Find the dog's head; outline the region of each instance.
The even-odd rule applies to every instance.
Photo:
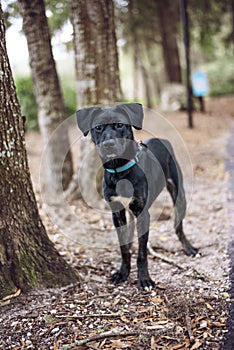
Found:
[[[120,104],[110,108],[103,108],[96,106],[82,109],[77,111],[77,121],[79,126],[85,137],[90,131],[93,142],[96,144],[100,157],[105,160],[121,156],[125,154],[130,142],[133,138],[132,126],[139,130],[142,128],[143,116],[143,112],[142,105],[137,103],[131,103],[127,104]]]

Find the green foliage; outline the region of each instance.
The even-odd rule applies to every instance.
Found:
[[[77,105],[76,104],[76,93],[75,88],[72,87],[64,83],[62,83],[62,91],[65,107],[66,116],[69,116],[73,114],[76,110]]]
[[[190,23],[190,31],[194,42],[199,45],[202,50],[206,60],[213,60],[215,56],[217,48],[217,42],[227,41],[227,37],[230,37],[232,31],[232,27],[231,14],[232,13],[231,2],[230,0],[190,0],[188,3],[188,7]],[[229,42],[230,45],[230,39]]]
[[[30,76],[25,76],[23,77],[18,77],[15,81],[17,93],[21,107],[22,115],[26,115],[26,126],[27,130],[39,130],[37,114],[38,114],[36,101],[33,90],[33,85],[32,80]],[[62,90],[65,107],[66,116],[72,115],[76,110],[76,93],[75,88],[66,83],[67,82],[62,81]]]
[[[18,4],[16,0],[9,0],[8,2],[4,4],[4,17],[6,28],[8,28],[12,25],[14,24],[14,19],[19,17],[19,11]]]
[[[223,58],[208,64],[208,65],[203,66],[205,67],[204,71],[206,71],[208,76],[210,87],[210,95],[221,95],[234,93],[234,69],[233,58],[231,57],[223,57]]]
[[[48,18],[51,34],[53,35],[57,32],[61,30],[68,19],[69,17],[69,10],[68,1],[49,0],[45,0],[46,10],[46,14]]]
[[[17,93],[21,107],[22,115],[26,115],[26,128],[30,130],[38,130],[37,108],[36,100],[34,94],[33,89],[33,85],[32,80],[30,76],[25,76],[23,77],[18,77],[15,81]]]
[[[46,9],[46,16],[47,16],[52,36],[54,36],[57,32],[62,30],[64,25],[68,20],[69,16],[69,10],[68,1],[48,0],[44,0]],[[4,12],[5,21],[7,28],[14,24],[14,20],[15,18],[19,18],[19,5],[17,1],[15,0],[8,0],[5,5]]]

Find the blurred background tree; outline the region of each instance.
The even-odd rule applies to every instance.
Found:
[[[184,72],[185,66],[182,42],[182,35],[180,15],[180,1],[144,0],[115,0],[115,21],[119,56],[120,78],[123,94],[123,100],[138,100],[151,107],[160,101],[161,92],[167,82],[184,82]],[[189,0],[188,7],[190,23],[191,46],[191,59],[192,71],[199,67],[207,73],[210,83],[210,95],[217,95],[234,92],[234,69],[233,65],[234,45],[234,0]],[[64,41],[64,47],[69,51],[67,67],[60,65],[58,59],[58,65],[62,83],[65,87],[67,104],[67,111],[73,110],[76,102],[73,92],[76,88],[74,68],[70,59],[73,54],[72,29],[69,18],[69,7],[67,1],[46,0],[46,11],[55,47],[55,37],[61,44],[62,38],[61,33],[70,31],[70,37]],[[8,1],[6,14],[8,25],[12,22],[17,13],[15,1]]]
[[[146,102],[145,86],[146,80],[139,71],[142,64],[150,81],[151,91],[151,98],[155,105],[160,99],[160,93],[167,82],[184,82],[185,70],[185,64],[182,41],[182,31],[180,15],[180,0],[172,1],[130,0],[128,1],[116,1],[116,9],[119,36],[123,43],[120,56],[121,78],[125,96],[137,98]],[[233,33],[234,19],[233,0],[225,0],[221,2],[217,0],[192,0],[187,3],[190,23],[191,47],[191,67],[194,72],[198,67],[207,73],[210,83],[210,91],[211,95],[230,93],[234,92],[234,66],[233,62],[234,48]],[[127,77],[132,84],[123,82]],[[136,66],[138,74],[138,84],[136,80]]]
[[[86,106],[99,104],[106,105],[112,104],[122,100],[119,73],[118,55],[116,41],[114,6],[113,1],[107,0],[102,1],[84,0],[70,0],[70,17],[73,29],[73,41],[75,56],[75,64],[77,95],[77,106],[81,108]],[[79,163],[83,164],[83,158],[86,157],[85,163],[86,165],[85,169],[81,169],[80,178],[78,182],[78,172],[75,172],[73,179],[68,192],[70,197],[79,196],[78,188],[85,194],[87,203],[98,202],[102,186],[102,173],[100,170],[97,177],[97,169],[101,168],[100,160],[92,143],[86,141],[81,143],[81,151]],[[89,153],[89,157],[85,156]]]
[[[73,167],[67,126],[64,124],[63,128],[58,128],[65,119],[65,107],[63,101],[60,85],[53,55],[51,44],[51,38],[43,0],[33,0],[29,2],[25,0],[19,0],[19,10],[23,20],[23,30],[27,40],[29,55],[29,60],[31,71],[34,91],[38,109],[38,119],[44,145],[46,145],[45,160],[43,167],[43,176],[41,179],[45,191],[49,197],[57,200],[59,192],[61,194],[68,186],[73,174]],[[64,150],[66,150],[66,154],[64,157]]]

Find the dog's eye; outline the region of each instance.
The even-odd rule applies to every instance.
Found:
[[[101,131],[103,127],[101,126],[103,125],[99,125],[95,126],[95,128],[96,131]]]
[[[122,128],[123,127],[123,123],[117,123],[116,126],[116,128]]]

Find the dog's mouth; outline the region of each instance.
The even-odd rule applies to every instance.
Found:
[[[97,146],[98,152],[101,158],[107,159],[108,160],[112,159],[117,158],[123,154],[124,149],[122,144],[118,144],[118,143],[114,145],[108,146],[103,143],[102,143]]]
[[[111,154],[106,154],[106,158],[108,159],[112,159],[117,157],[117,154],[113,153],[109,153]]]

